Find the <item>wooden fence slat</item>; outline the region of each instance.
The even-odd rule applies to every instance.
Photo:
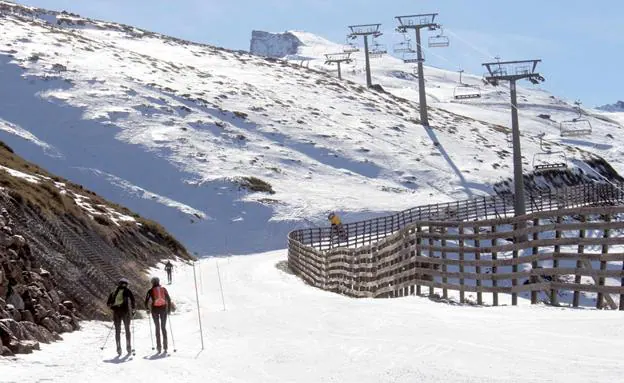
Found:
[[[579,290],[575,290],[573,296],[573,307],[579,307],[580,292]],[[585,229],[581,228],[579,231],[579,238],[581,239],[585,238],[586,234]],[[581,281],[581,275],[577,273],[575,276],[574,283],[578,285]],[[580,244],[578,246],[578,253],[581,254],[584,252],[584,245]],[[578,259],[576,265],[577,269],[582,268],[582,259]],[[582,214],[579,219],[583,222],[586,222],[586,217]]]
[[[420,235],[418,235],[416,239],[417,250],[416,251],[416,259],[419,260],[422,258],[421,247],[420,247],[422,239]],[[416,295],[421,295],[421,286],[417,281],[416,288]],[[421,226],[417,226],[417,233],[422,233],[422,228]]]
[[[603,301],[604,301],[602,292],[599,292],[597,297],[596,306],[597,309],[603,309]],[[607,268],[607,263],[604,261],[600,261],[600,270],[604,272]],[[603,245],[601,249],[601,254],[608,254],[609,246]],[[603,238],[609,238],[610,234],[609,229],[603,229]],[[605,277],[599,277],[598,286],[605,286]],[[609,222],[611,219],[610,215],[607,214],[604,218],[604,222]]]
[[[482,293],[478,291],[477,296],[477,304],[481,305],[483,304]],[[480,230],[479,226],[475,226],[473,229],[473,234],[478,235],[480,231]],[[480,248],[480,242],[477,238],[474,241],[474,247],[478,249]],[[480,251],[476,251],[474,254],[475,258],[476,261],[480,261]],[[475,265],[475,272],[477,275],[481,274],[481,267],[477,265],[476,267]],[[475,282],[475,283],[478,289],[481,285],[481,281],[482,280],[478,279]]]
[[[464,256],[464,240],[460,239],[458,243],[459,261],[459,269],[460,273],[464,273],[464,262],[463,264]],[[459,281],[459,285],[460,285],[459,289],[460,293],[460,303],[464,303],[465,301],[464,284],[464,279],[460,277]],[[459,227],[459,234],[463,234],[464,230],[464,228],[463,227]]]
[[[531,291],[531,304],[537,304],[538,291]],[[534,231],[533,235],[533,239],[534,243],[539,242],[539,233]],[[533,246],[532,249],[532,255],[536,256],[539,252],[539,247]],[[532,270],[538,269],[538,261],[534,260],[531,264]],[[540,219],[533,219],[533,226],[536,227],[540,225]],[[531,283],[537,283],[537,276],[531,276]]]
[[[448,279],[446,275],[447,271],[447,266],[446,264],[442,264],[442,269],[443,275],[442,280],[442,284],[446,285],[448,283]],[[448,290],[447,288],[443,288],[443,299],[448,299]],[[446,260],[447,256],[447,252],[443,251],[441,253],[441,258],[442,260]],[[441,247],[446,247],[446,239],[442,236],[441,243]],[[447,231],[447,227],[441,227],[442,233],[444,233]]]
[[[494,292],[493,295],[493,304],[494,306],[498,306],[498,293]],[[493,276],[497,276],[497,266],[492,266],[491,268],[491,272]],[[491,257],[493,261],[497,261],[497,254],[496,252],[492,252]],[[497,232],[497,228],[496,224],[491,226],[492,233],[496,233]],[[496,288],[498,283],[496,279],[492,279],[492,285],[495,289]],[[496,239],[492,239],[491,241],[496,241]],[[496,245],[492,242],[492,246]]]

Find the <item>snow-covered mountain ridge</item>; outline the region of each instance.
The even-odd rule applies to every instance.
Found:
[[[598,108],[600,110],[607,112],[620,112],[624,113],[624,101],[617,101],[616,103],[612,104],[605,105]]]
[[[346,221],[427,203],[455,200],[492,192],[492,184],[510,176],[511,151],[507,143],[508,104],[503,89],[484,89],[484,96],[476,102],[452,102],[454,73],[427,67],[428,92],[431,99],[431,129],[418,125],[417,90],[411,68],[391,56],[374,62],[374,78],[388,93],[370,91],[362,86],[361,60],[344,71],[348,80],[340,82],[319,60],[308,69],[292,64],[176,39],[127,26],[0,2],[0,82],[0,136],[26,158],[162,223],[192,250],[211,254],[229,251],[243,253],[283,247],[287,231],[303,225],[324,224],[327,210],[344,211]],[[540,90],[524,89],[520,93],[527,170],[539,148],[538,133],[545,130],[549,148],[562,148],[570,159],[580,159],[592,151],[606,158],[619,171],[620,148],[607,135],[620,127],[591,116],[596,132],[590,139],[566,140],[557,137],[555,120],[575,116],[570,105]],[[303,44],[296,49],[299,56],[314,57],[341,46],[305,32],[292,32]],[[250,192],[239,186],[254,178],[267,183],[275,194]],[[479,84],[479,77],[465,76],[466,83]],[[538,112],[551,114],[550,121],[537,117]]]

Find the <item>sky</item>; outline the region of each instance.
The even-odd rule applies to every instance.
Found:
[[[427,65],[453,70],[463,69],[474,74],[481,74],[485,71],[481,64],[497,56],[504,60],[530,59],[539,58],[544,60],[538,70],[547,79],[543,87],[557,95],[570,100],[581,100],[585,106],[598,106],[624,99],[624,79],[621,70],[624,59],[624,2],[620,0],[525,0],[521,1],[465,0],[393,0],[389,2],[365,0],[161,0],[22,0],[18,3],[52,9],[69,11],[93,18],[119,22],[181,38],[233,49],[248,50],[252,30],[278,31],[299,30],[315,33],[336,42],[344,42],[350,24],[381,23],[384,34],[379,40],[390,47],[403,39],[394,30],[396,26],[395,16],[410,14],[439,12],[439,21],[451,41],[451,47],[434,49],[426,52]]]

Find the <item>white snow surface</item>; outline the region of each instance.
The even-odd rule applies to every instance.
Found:
[[[307,32],[291,32],[303,44],[293,57],[312,57],[311,70],[283,62],[188,42],[117,24],[0,3],[5,9],[0,15],[0,117],[0,137],[24,157],[162,224],[193,251],[203,254],[248,253],[283,248],[286,234],[292,229],[325,224],[328,211],[339,211],[346,223],[428,203],[453,201],[491,193],[493,183],[511,177],[511,150],[508,146],[509,97],[507,87],[483,87],[481,99],[458,102],[452,98],[458,74],[429,66],[426,70],[431,129],[418,124],[417,85],[410,66],[391,56],[372,61],[373,80],[390,93],[379,93],[363,88],[362,54],[356,54],[357,63],[343,67],[346,80],[339,83],[332,67],[324,66],[324,54],[341,50],[342,46]],[[601,155],[620,171],[624,170],[619,120],[585,109],[595,131],[590,137],[560,138],[558,122],[576,117],[572,105],[537,88],[521,88],[519,94],[525,169],[530,171],[534,154],[540,151],[537,135],[543,132],[552,150],[565,149],[571,165],[589,151]],[[275,194],[251,193],[239,188],[235,178],[255,176],[271,184]],[[473,85],[482,84],[479,77],[466,74],[463,81]],[[551,120],[539,119],[538,114],[550,114]]]
[[[621,379],[620,363],[624,355],[621,341],[624,331],[621,313],[616,311],[574,310],[528,305],[488,308],[439,304],[424,298],[411,297],[392,299],[353,299],[309,287],[296,277],[279,270],[275,264],[286,259],[284,250],[249,256],[204,259],[196,265],[197,282],[205,348],[202,352],[192,267],[176,263],[173,285],[166,286],[179,309],[170,317],[177,353],[170,342],[170,357],[153,359],[147,318],[135,321],[136,355],[131,360],[115,358],[113,339],[100,351],[111,323],[91,322],[83,323],[83,331],[64,335],[65,341],[43,346],[41,351],[11,359],[0,359],[3,382],[186,382],[423,382],[615,382]],[[222,303],[217,272],[217,261],[223,286],[225,309]],[[155,270],[153,274],[165,280],[164,272]],[[140,300],[145,291],[135,291]]]

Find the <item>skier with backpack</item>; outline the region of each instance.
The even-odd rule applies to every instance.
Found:
[[[172,283],[172,272],[173,266],[170,260],[169,262],[169,259],[165,265],[165,270],[167,274],[168,281],[168,285]]]
[[[107,306],[112,309],[115,331],[116,349],[119,356],[122,352],[121,343],[121,322],[123,321],[126,338],[126,349],[129,355],[132,352],[130,327],[131,315],[134,316],[135,312],[135,299],[133,293],[128,287],[129,281],[125,278],[121,278],[116,288],[109,296],[107,302]]]
[[[168,343],[166,327],[167,316],[172,312],[172,303],[170,297],[166,288],[160,285],[160,281],[158,277],[151,278],[152,288],[148,290],[145,300],[146,311],[151,313],[155,328],[157,348],[159,354],[163,348],[166,353],[168,348]],[[161,330],[162,332],[162,344],[161,341]]]

